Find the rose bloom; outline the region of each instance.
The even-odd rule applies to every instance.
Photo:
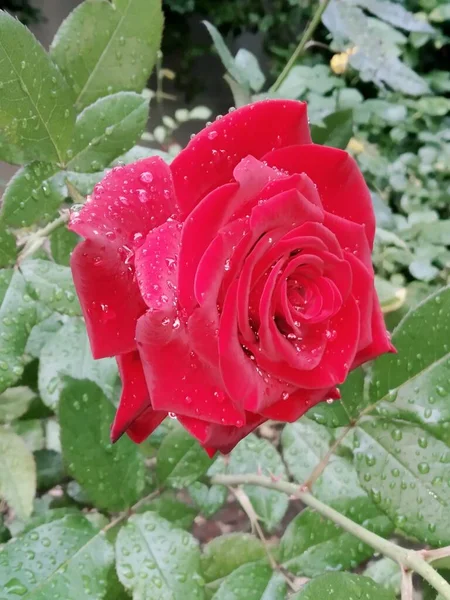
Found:
[[[111,433],[114,441],[125,432],[136,442],[142,442],[168,415],[173,416],[212,454],[217,450],[226,453],[265,420],[294,421],[318,402],[339,397],[337,387],[355,367],[393,349],[383,319],[375,289],[371,255],[375,229],[374,215],[369,191],[355,161],[343,150],[311,144],[305,103],[270,99],[231,112],[199,132],[169,166],[157,156],[112,169],[97,186],[81,211],[71,216],[70,228],[86,239],[73,252],[71,263],[94,357],[116,356],[124,389]]]

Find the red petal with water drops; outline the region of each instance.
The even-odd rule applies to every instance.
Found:
[[[325,210],[351,221],[365,225],[370,248],[372,248],[375,231],[375,218],[370,193],[356,161],[345,151],[329,147],[310,144],[283,148],[269,153],[262,158],[270,165],[286,170],[290,173],[306,173],[317,187]]]
[[[355,358],[352,368],[354,368],[366,362],[374,359],[380,355],[389,352],[396,353],[396,349],[392,344],[390,340],[390,335],[387,330],[382,312],[380,306],[378,298],[374,289],[373,294],[374,303],[371,320],[372,330],[372,341],[369,345],[358,352]]]
[[[225,388],[233,401],[242,403],[246,410],[253,412],[257,412],[279,399],[288,386],[278,379],[273,377],[258,366],[252,358],[245,353],[240,342],[237,323],[237,280],[230,287],[223,308],[219,331],[219,344],[220,368]]]
[[[224,454],[228,454],[238,443],[258,426],[262,423],[266,421],[266,417],[246,411],[245,416],[245,421],[241,427],[224,426],[211,423],[198,419],[187,417],[180,417],[179,420],[182,424],[203,446],[211,458],[218,451]]]
[[[122,392],[120,401],[111,430],[111,438],[113,442],[120,438],[123,433],[138,419],[145,413],[145,418],[140,420],[134,427],[135,432],[145,422],[146,437],[163,421],[167,413],[153,411],[140,358],[139,353],[135,351],[117,357],[117,361],[122,382]]]
[[[259,158],[273,149],[296,144],[309,144],[311,140],[307,117],[306,104],[295,101],[283,100],[265,100],[241,108],[222,117],[196,135],[187,146],[174,160],[171,165],[174,183],[181,210],[186,214],[192,210],[202,197],[212,190],[230,181],[232,177],[234,167],[244,158],[249,155]]]
[[[135,260],[137,282],[142,296],[148,307],[152,309],[160,309],[166,306],[173,314],[165,316],[173,317],[177,299],[176,293],[177,289],[178,258],[180,250],[181,224],[176,221],[170,220],[159,227],[152,230],[147,236],[142,246],[136,251]]]
[[[262,413],[266,418],[286,422],[294,422],[307,412],[307,411],[318,403],[330,397],[334,391],[329,389],[307,390],[300,389],[290,394],[285,393],[282,399],[263,410]]]
[[[235,182],[220,187],[209,194],[198,204],[187,218],[183,227],[180,261],[181,265],[179,299],[182,306],[189,311],[193,309],[196,304],[193,290],[195,275],[202,256],[220,229],[228,223],[233,214],[245,207],[254,200],[271,181],[279,179],[288,179],[283,175],[277,172],[250,156],[242,160],[233,171]]]
[[[294,369],[287,364],[271,361],[262,353],[258,353],[256,348],[254,349],[256,363],[263,369],[270,372],[274,376],[297,387],[310,389],[327,388],[343,383],[353,365],[359,340],[359,330],[360,326],[359,309],[353,297],[349,296],[346,302],[338,313],[329,320],[327,328],[329,332],[327,345],[320,364],[313,370],[305,371]]]
[[[123,167],[116,167],[110,171],[100,183],[96,185],[91,196],[80,211],[71,215],[69,225],[70,229],[87,239],[100,239],[117,247],[125,246],[131,250],[142,243],[149,231],[160,225],[177,212],[175,196],[169,167],[160,157],[151,157]]]
[[[220,373],[203,364],[190,346],[189,339],[184,323],[170,319],[166,311],[149,311],[138,321],[136,333],[137,342],[152,403],[153,409],[173,412],[178,416],[182,415],[201,418],[218,424],[233,425],[243,421],[244,411],[223,392],[220,377]]]
[[[146,307],[142,299],[135,281],[134,268],[119,259],[116,248],[95,241],[88,240],[79,244],[72,253],[71,266],[75,285],[85,319],[92,352],[95,359],[129,352],[135,349],[135,328],[137,319],[145,312]]]

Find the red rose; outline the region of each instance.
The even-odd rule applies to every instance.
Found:
[[[123,384],[122,398],[111,433],[114,440],[126,431],[137,443],[145,439],[170,412],[210,451],[229,452],[236,443],[267,418],[293,422],[320,400],[339,397],[335,386],[343,382],[351,369],[392,349],[375,291],[371,255],[375,226],[370,194],[355,161],[345,151],[311,144],[305,104],[293,101],[269,100],[246,106],[216,121],[199,133],[169,166],[158,158],[149,158],[125,167],[115,167],[97,187],[81,211],[71,217],[70,228],[86,238],[73,252],[72,268],[95,358],[116,355]]]

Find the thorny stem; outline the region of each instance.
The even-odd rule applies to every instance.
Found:
[[[309,477],[302,485],[302,487],[311,491],[314,484],[320,476],[326,467],[331,457],[349,432],[355,425],[351,424],[344,428],[344,429],[339,437],[335,441],[321,460],[316,466]]]
[[[25,238],[24,246],[17,259],[17,264],[19,266],[22,261],[35,253],[44,243],[47,237],[62,226],[68,222],[70,213],[68,209],[61,211],[60,216],[42,228],[32,233]],[[66,179],[68,194],[74,202],[80,204],[84,203],[86,199],[68,179]]]
[[[250,522],[251,526],[252,532],[256,532],[264,548],[270,565],[274,571],[278,571],[282,574],[286,581],[293,591],[297,591],[293,583],[285,572],[281,570],[279,565],[277,563],[272,554],[260,524],[258,516],[255,511],[251,502],[244,490],[241,488],[234,488],[229,485],[229,490],[235,497],[246,514]]]
[[[107,524],[101,531],[106,532],[134,514],[142,505],[156,497],[161,494],[161,489],[157,489],[146,496],[142,498],[135,504],[127,510],[123,512],[114,519]]]
[[[320,22],[322,16],[328,5],[331,0],[319,0],[319,4],[313,17],[303,34],[295,50],[275,82],[271,88],[270,92],[276,92],[284,81],[300,55],[303,53],[307,44],[311,38]]]
[[[414,600],[413,575],[413,571],[409,570],[402,569],[401,592],[401,600]]]
[[[264,475],[248,474],[246,475],[217,475],[211,478],[212,483],[229,486],[237,486],[247,484],[259,486],[285,493],[292,497],[296,498],[345,530],[370,546],[377,551],[397,562],[404,571],[415,571],[425,579],[446,600],[450,600],[450,584],[422,557],[421,553],[404,548],[371,532],[329,506],[323,503],[308,492],[291,483],[284,481],[275,481],[271,478]]]
[[[48,236],[60,227],[68,222],[69,216],[69,212],[68,210],[61,213],[59,217],[42,228],[28,236],[27,237],[24,246],[17,259],[17,264],[19,264],[26,258],[27,258],[36,252],[43,244]]]

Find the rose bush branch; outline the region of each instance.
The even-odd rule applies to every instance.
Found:
[[[297,60],[306,48],[307,45],[313,35],[319,24],[322,16],[328,5],[331,0],[321,0],[310,23],[304,32],[295,50],[271,88],[270,92],[276,92],[284,81]]]
[[[245,475],[217,475],[211,478],[211,483],[229,486],[250,485],[255,485],[285,493],[299,500],[339,526],[346,531],[372,547],[376,551],[393,560],[399,564],[403,570],[416,572],[432,586],[446,600],[450,600],[450,584],[425,560],[420,552],[407,549],[387,540],[368,530],[319,500],[308,492],[304,491],[294,484],[284,481],[275,481],[267,476],[252,474]]]
[[[51,234],[56,230],[65,225],[69,219],[69,210],[64,210],[59,217],[49,223],[44,227],[26,236],[23,240],[23,247],[17,259],[17,264],[19,265],[27,258],[33,255],[44,243],[50,234]]]

